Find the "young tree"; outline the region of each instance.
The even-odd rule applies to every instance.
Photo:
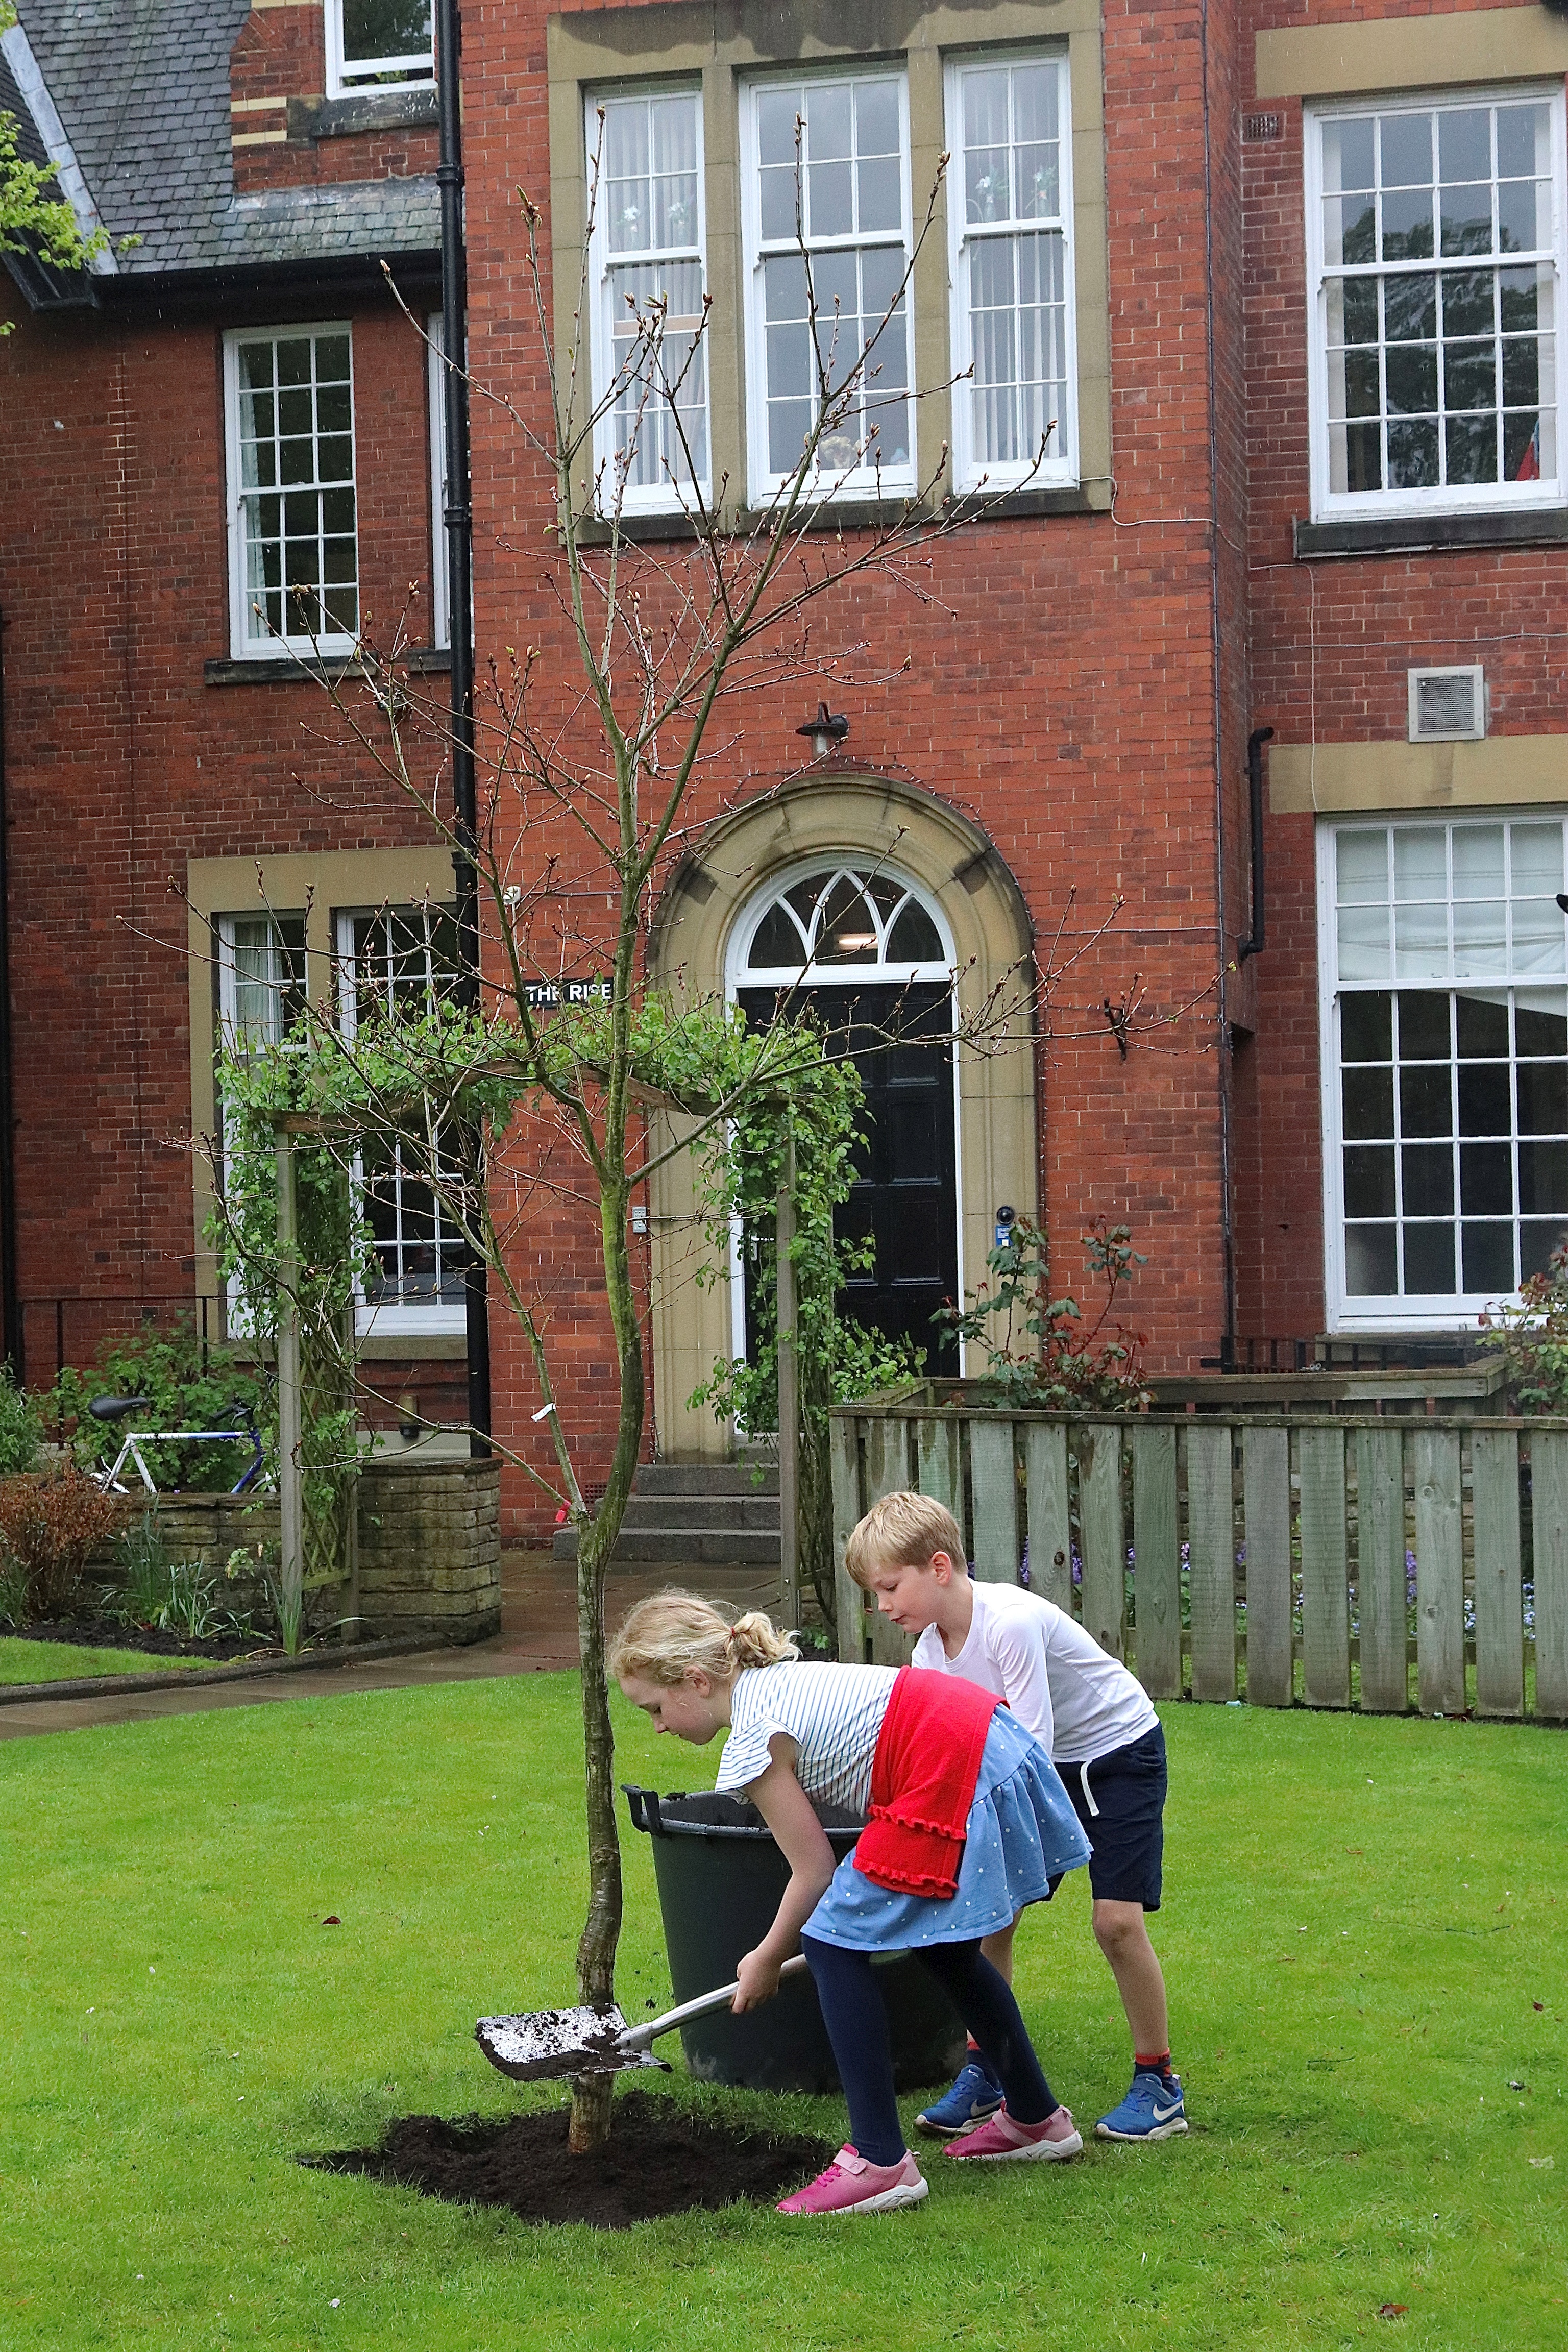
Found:
[[[588,364],[589,242],[601,190],[600,154],[591,159],[588,217],[569,345],[552,341],[540,212],[522,200],[523,266],[544,384],[541,414],[501,383],[472,383],[510,421],[524,457],[548,473],[553,509],[537,581],[574,654],[574,677],[538,645],[493,662],[477,715],[479,806],[473,845],[456,833],[424,749],[445,722],[402,666],[403,638],[361,648],[358,669],[376,705],[335,692],[342,725],[476,867],[484,918],[482,990],[477,1012],[441,996],[344,1035],[321,1018],[294,1049],[289,1086],[300,1108],[356,1120],[367,1148],[397,1152],[432,1192],[524,1337],[552,1444],[554,1475],[518,1454],[508,1457],[552,1494],[575,1524],[589,1874],[589,1908],[576,1958],[581,1999],[610,2002],[623,1904],[605,1660],[604,1582],[641,1452],[647,1412],[642,1305],[629,1244],[633,1194],[666,1160],[694,1150],[720,1165],[732,1124],[764,1102],[787,1110],[835,1051],[784,997],[773,1022],[753,1032],[723,1006],[675,1003],[647,985],[647,917],[660,877],[720,811],[707,779],[725,709],[762,692],[841,677],[866,649],[832,636],[834,603],[858,583],[878,582],[930,604],[929,550],[986,508],[942,502],[945,448],[907,498],[873,498],[874,521],[831,529],[834,494],[848,475],[881,477],[880,453],[928,394],[910,382],[908,294],[916,255],[931,229],[941,182],[880,318],[851,321],[819,296],[800,207],[802,125],[796,124],[796,231],[811,368],[809,410],[795,462],[758,513],[739,514],[725,480],[708,488],[694,436],[706,361],[710,298],[679,311],[670,289],[641,281],[617,325],[614,379],[595,394]],[[614,1352],[615,1437],[602,1495],[587,1508],[579,1447],[555,1402],[552,1311],[565,1277],[526,1239],[542,1209],[565,1202],[592,1215]],[[976,1049],[1029,1051],[1052,979],[1019,970],[967,1016],[962,1034]],[[650,547],[628,529],[628,492],[653,478],[679,503],[684,533]],[[591,2076],[574,2084],[571,2147],[589,2149],[609,2131],[611,2081]],[[605,975],[591,1002],[547,1004],[552,984],[585,971]],[[482,1159],[454,1139],[482,1132]]]

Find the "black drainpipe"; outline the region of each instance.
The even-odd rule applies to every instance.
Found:
[[[1237,965],[1263,950],[1266,944],[1265,865],[1263,828],[1263,782],[1262,747],[1275,736],[1272,727],[1256,728],[1248,736],[1247,755],[1249,793],[1251,875],[1251,934],[1237,945]]]
[[[459,64],[461,41],[459,0],[437,0],[436,35],[440,132],[439,166],[447,484],[444,520],[447,537],[451,682],[450,702],[456,847],[454,861],[458,961],[458,1001],[468,1009],[478,1009],[480,1001],[471,577],[472,537],[467,332],[467,289]],[[468,1412],[472,1455],[489,1457],[491,1412],[487,1269],[476,1254],[465,1270]],[[476,1172],[482,1182],[478,1133],[468,1139]]]
[[[23,1317],[18,1294],[15,1164],[15,1130],[12,1060],[12,1005],[9,970],[8,811],[6,791],[4,650],[5,615],[0,610],[0,1324],[5,1357],[19,1387],[25,1380]]]

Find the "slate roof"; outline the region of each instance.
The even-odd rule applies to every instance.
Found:
[[[47,152],[18,90],[6,58],[0,52],[0,111],[11,115],[17,123],[17,152],[22,162],[43,166],[47,161]]]
[[[229,54],[249,11],[249,0],[18,0],[17,15],[104,224],[115,240],[134,235],[142,243],[119,257],[119,270],[132,276],[435,249],[439,238],[439,195],[434,176],[347,183],[329,188],[289,189],[236,198],[229,141]],[[25,108],[16,104],[25,137],[30,128]]]

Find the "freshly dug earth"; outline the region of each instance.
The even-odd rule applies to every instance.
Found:
[[[616,2100],[612,2135],[604,2147],[584,2158],[567,2154],[567,2107],[532,2112],[500,2121],[411,2116],[391,2123],[379,2147],[301,2158],[310,2167],[380,2179],[453,2201],[503,2206],[528,2221],[616,2229],[694,2209],[713,2210],[738,2200],[774,2201],[821,2170],[832,2151],[816,2137],[740,2130],[684,2112],[670,2100],[631,2093]]]

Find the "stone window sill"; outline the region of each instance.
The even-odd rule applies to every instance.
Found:
[[[287,110],[287,136],[290,145],[373,131],[436,125],[438,121],[438,93],[433,86],[420,86],[336,100],[289,99]]]
[[[825,504],[800,529],[808,534],[889,528],[907,519],[947,525],[976,520],[1004,520],[1088,514],[1109,510],[1109,495],[1099,497],[1083,488],[991,492],[973,491],[937,500],[845,501]],[[690,517],[678,513],[669,515],[640,514],[621,519],[619,536],[627,544],[695,541],[700,532]],[[720,536],[741,536],[766,524],[768,511],[741,508],[720,520]],[[606,545],[612,538],[609,524],[585,516],[578,523],[579,542],[585,546]]]
[[[1557,545],[1568,541],[1568,506],[1499,513],[1370,518],[1317,522],[1297,518],[1293,525],[1295,556],[1305,561],[1385,554],[1440,552],[1469,549]]]
[[[296,684],[335,685],[359,676],[358,664],[349,656],[316,664],[290,659],[258,658],[244,659],[213,658],[204,663],[204,684],[208,687]],[[394,667],[414,676],[448,672],[452,664],[449,647],[410,648]]]

